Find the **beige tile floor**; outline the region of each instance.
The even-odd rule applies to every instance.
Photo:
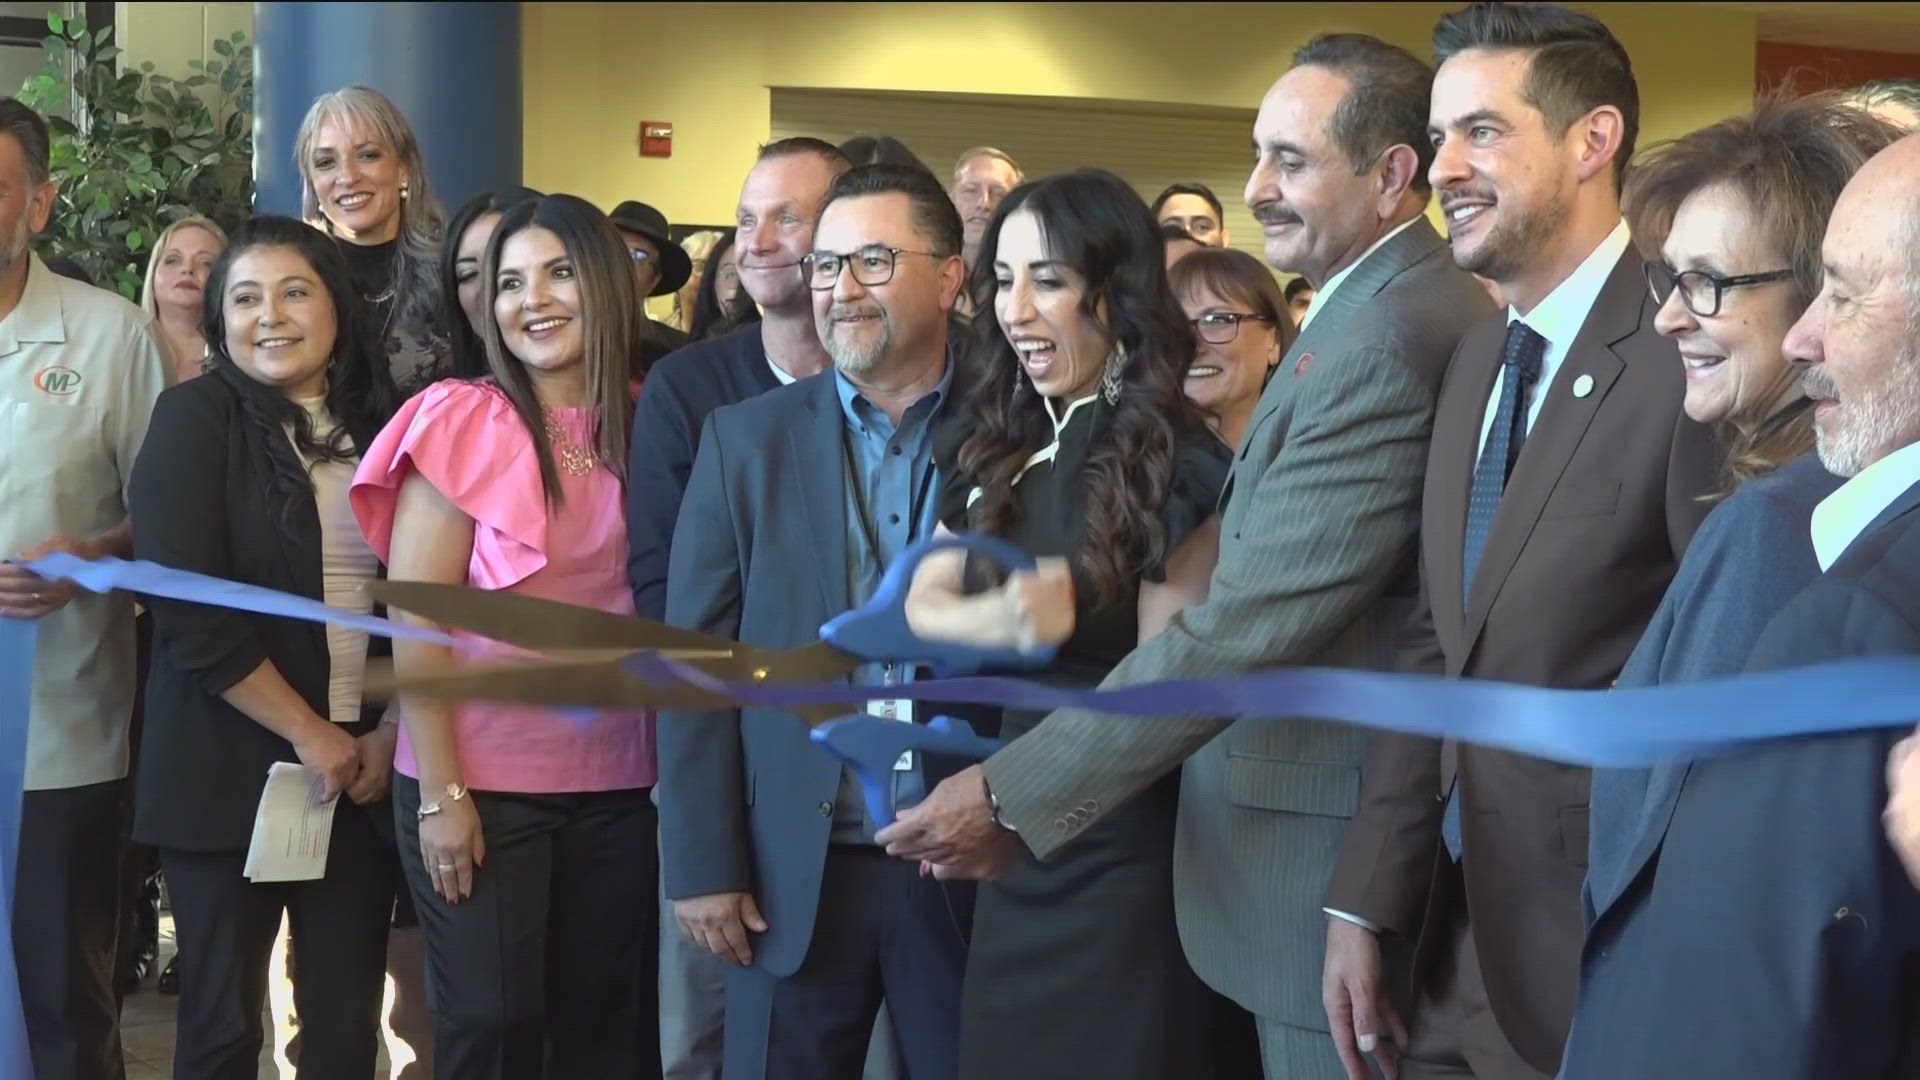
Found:
[[[122,1040],[128,1080],[171,1080],[177,998],[159,994],[155,986],[157,974],[175,951],[171,915],[162,915],[160,961],[139,991],[126,997],[122,1010]],[[276,1057],[297,1028],[290,1009],[291,987],[277,966],[270,987],[270,1000],[265,1016],[266,1028],[274,1036],[262,1051],[257,1076],[263,1080],[292,1080],[293,1070],[277,1063]],[[390,1067],[388,1049],[382,1048],[376,1080],[388,1080]],[[282,1019],[275,1022],[276,1011]]]

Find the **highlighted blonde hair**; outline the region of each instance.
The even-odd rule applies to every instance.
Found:
[[[313,155],[320,125],[330,120],[383,142],[396,154],[405,176],[406,192],[400,203],[399,243],[395,251],[394,295],[389,324],[411,316],[431,322],[437,312],[437,256],[445,225],[444,213],[432,191],[417,138],[403,114],[385,95],[365,85],[351,85],[317,96],[298,129],[294,144],[295,162],[302,178],[302,218],[334,236],[335,228],[318,201],[312,180]]]

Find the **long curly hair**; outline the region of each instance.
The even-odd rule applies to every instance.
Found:
[[[209,350],[209,365],[214,377],[224,378],[238,393],[244,420],[266,434],[270,491],[283,531],[292,531],[292,509],[298,499],[312,497],[315,488],[300,455],[315,461],[352,461],[359,458],[398,409],[399,401],[382,349],[378,349],[374,316],[355,289],[345,259],[332,240],[313,227],[288,217],[259,216],[246,223],[212,268],[204,293],[201,330]],[[315,431],[305,408],[247,375],[234,361],[228,347],[224,305],[234,262],[252,250],[270,247],[288,248],[309,264],[334,305],[337,335],[327,371],[326,409],[337,425],[325,437]],[[291,427],[291,441],[282,434]]]
[[[1030,456],[1053,440],[1055,426],[1047,404],[1036,392],[997,320],[997,246],[1004,222],[1016,212],[1034,214],[1051,257],[1075,269],[1086,283],[1079,313],[1111,343],[1122,364],[1117,404],[1096,401],[1095,429],[1081,482],[1087,525],[1075,558],[1098,604],[1128,596],[1144,572],[1166,559],[1168,539],[1160,513],[1171,487],[1175,448],[1182,437],[1208,438],[1204,418],[1184,393],[1183,381],[1195,355],[1194,337],[1168,285],[1160,230],[1141,197],[1120,178],[1104,170],[1082,169],[1016,187],[1003,201],[988,226],[968,285],[974,309],[972,355],[965,366],[959,430],[966,433],[957,451],[957,479],[982,491],[968,512],[971,529],[1005,536],[1019,519],[1015,479]]]

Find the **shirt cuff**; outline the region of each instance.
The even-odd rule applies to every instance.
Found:
[[[1356,925],[1377,934],[1381,932],[1381,928],[1372,922],[1353,914],[1328,907],[1323,907],[1323,912],[1328,915]]]

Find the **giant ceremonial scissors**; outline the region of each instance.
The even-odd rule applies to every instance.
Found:
[[[368,586],[373,596],[390,608],[530,651],[526,660],[407,679],[376,680],[369,690],[444,699],[504,700],[557,708],[698,709],[734,707],[726,686],[816,684],[844,679],[865,663],[892,662],[926,666],[942,678],[992,669],[1042,666],[1053,657],[1052,646],[1018,651],[923,639],[910,626],[904,604],[916,568],[927,555],[949,548],[972,552],[1010,571],[1033,569],[1033,556],[1001,539],[971,534],[944,534],[913,544],[890,565],[869,601],[826,622],[817,643],[778,651],[646,620],[516,594],[421,582],[379,581]],[[976,759],[990,755],[1001,743],[975,734],[965,722],[941,716],[922,726],[864,715],[845,704],[796,704],[783,707],[812,725],[812,739],[849,765],[861,782],[871,817],[881,827],[893,821],[890,779],[894,763],[906,750]]]

